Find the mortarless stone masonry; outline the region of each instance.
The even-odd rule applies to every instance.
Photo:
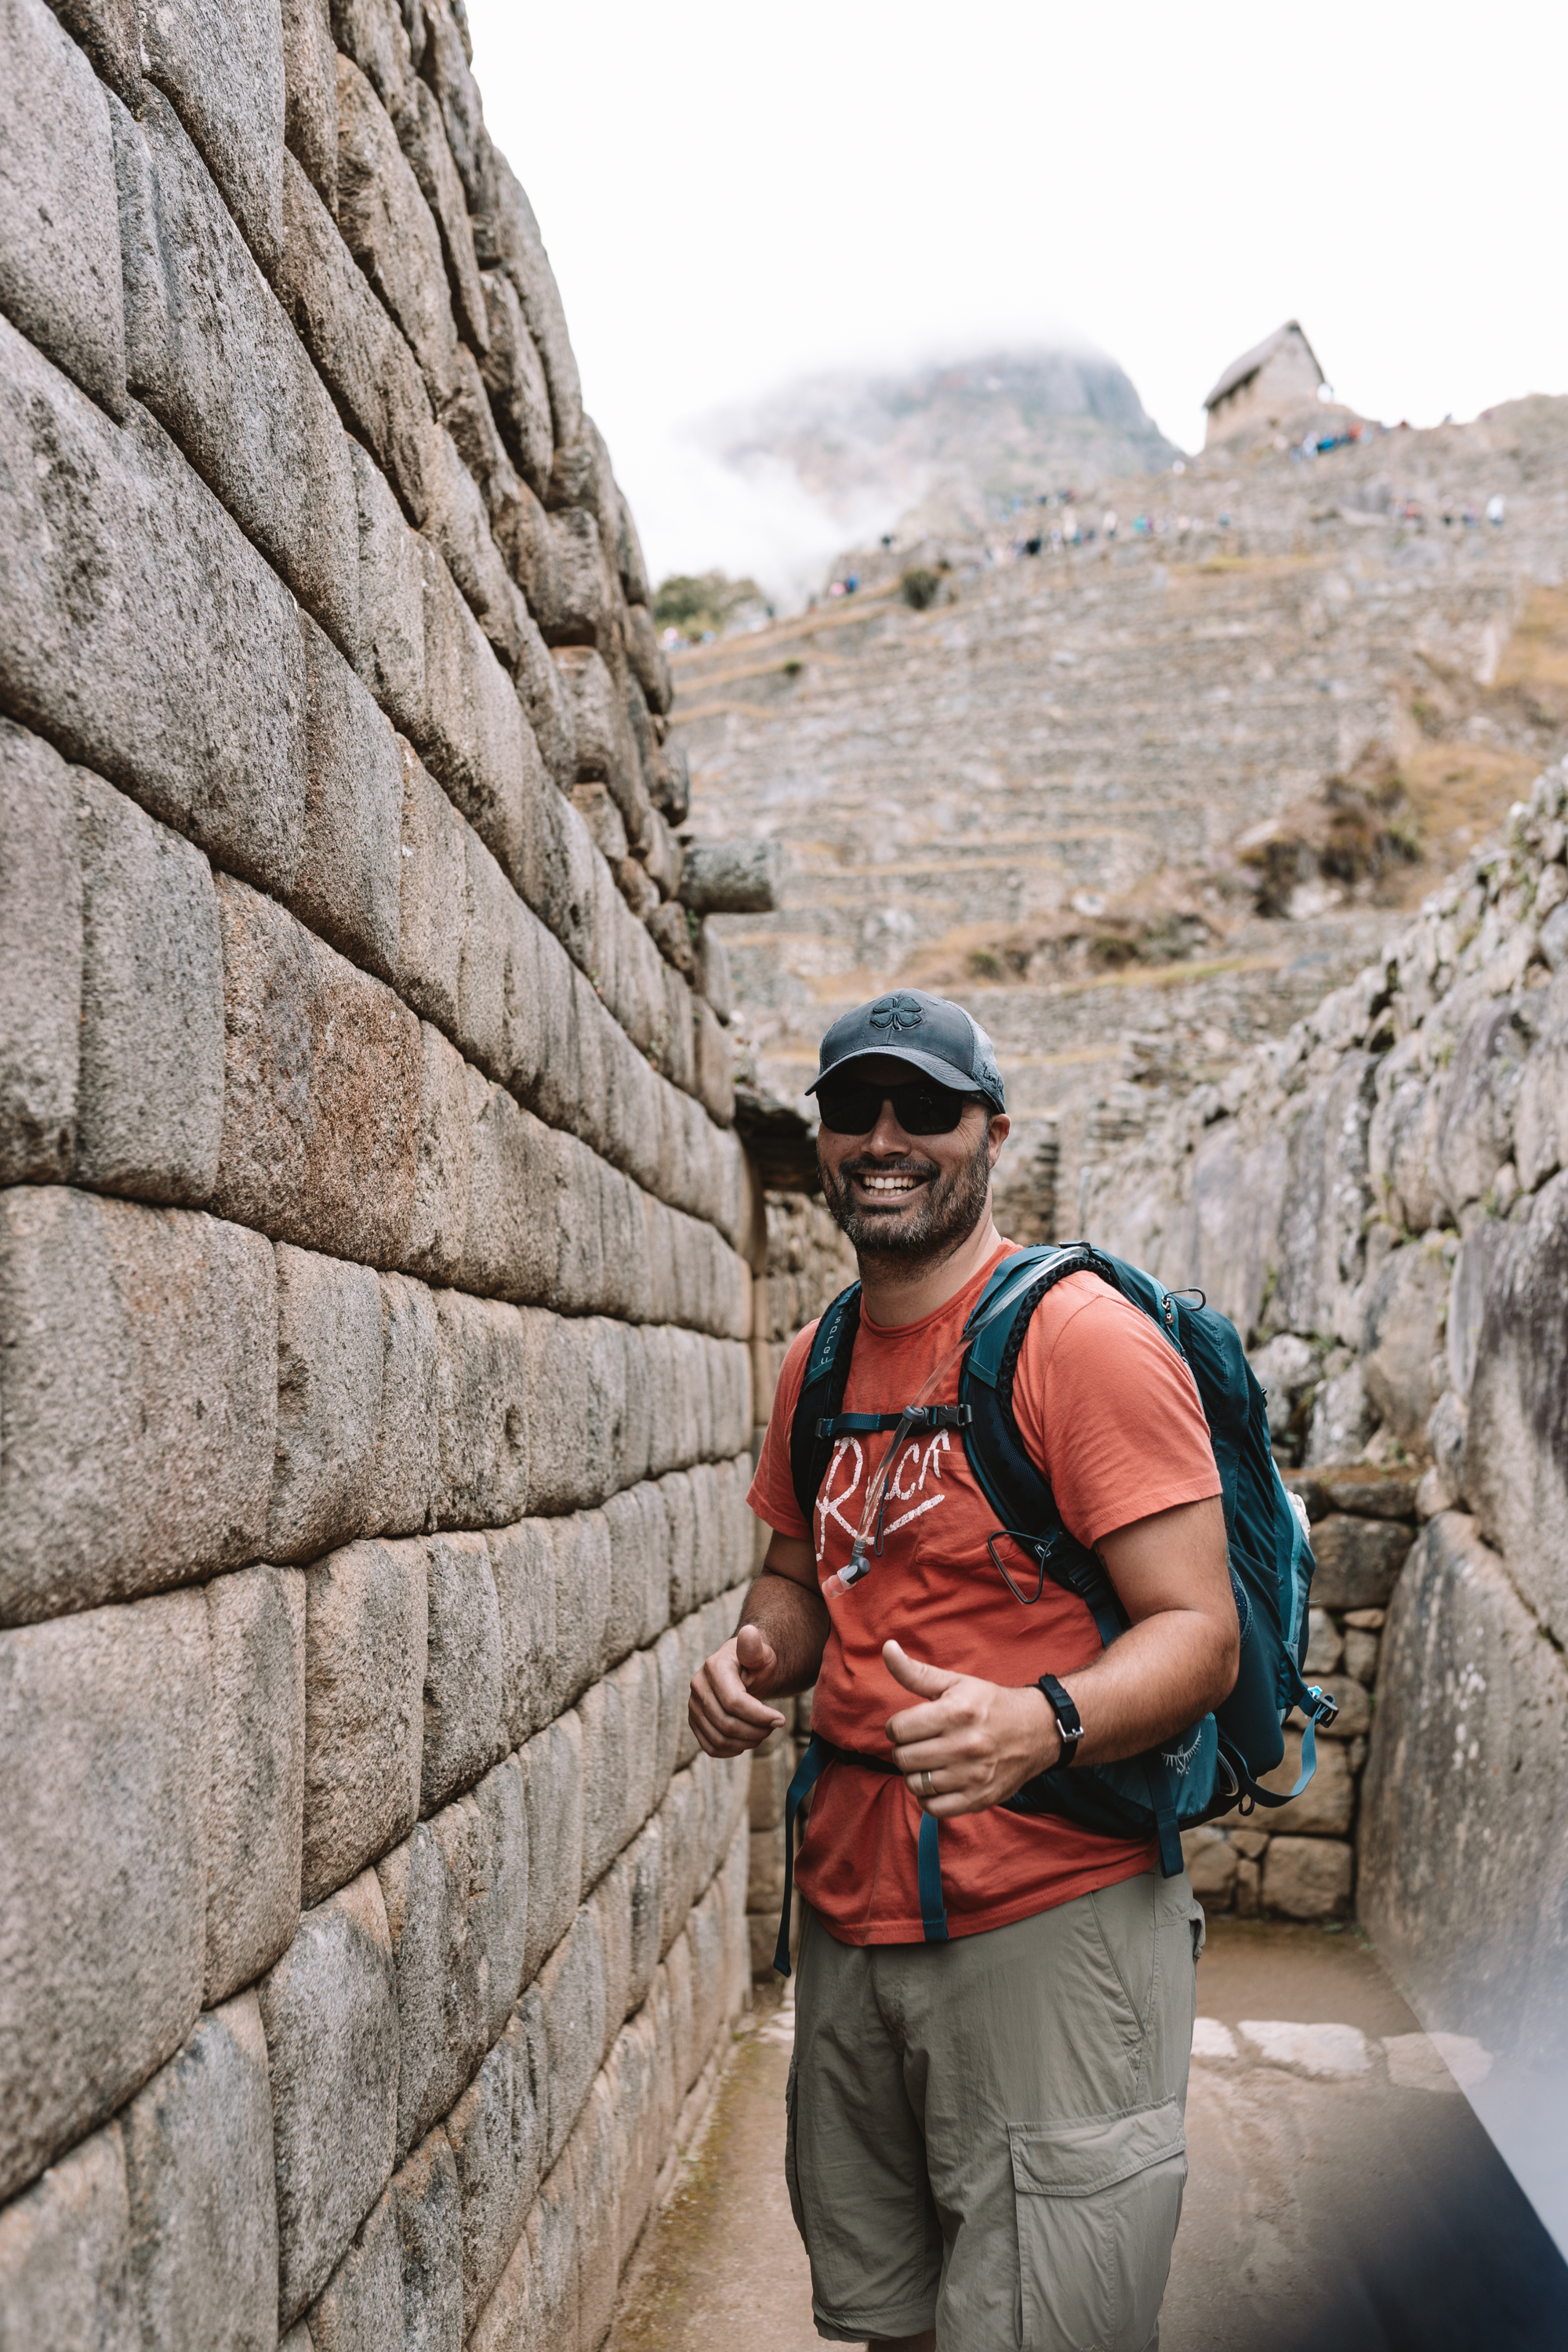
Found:
[[[748,1979],[748,1766],[698,1756],[685,1722],[689,1673],[729,1629],[756,1549],[743,1494],[783,1322],[760,1184],[734,1132],[722,955],[694,953],[679,888],[685,766],[664,752],[669,690],[634,530],[590,419],[534,215],[487,132],[452,0],[209,0],[143,13],[5,0],[0,181],[0,2339],[38,2351],[599,2345],[623,2267],[697,2120]]]

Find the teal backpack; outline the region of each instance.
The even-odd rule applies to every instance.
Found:
[[[1092,1832],[1120,1839],[1155,1836],[1165,1877],[1183,1869],[1180,1831],[1231,1811],[1279,1807],[1302,1791],[1315,1770],[1316,1729],[1335,1720],[1337,1704],[1303,1678],[1312,1560],[1304,1510],[1284,1486],[1271,1452],[1264,1392],[1250,1370],[1237,1328],[1195,1293],[1173,1293],[1149,1274],[1083,1242],[1014,1253],[998,1263],[966,1323],[958,1404],[851,1416],[841,1410],[859,1319],[860,1285],[851,1285],[826,1309],[816,1333],[791,1427],[791,1479],[808,1526],[837,1437],[885,1430],[909,1436],[939,1425],[959,1430],[975,1478],[999,1524],[988,1542],[992,1559],[1022,1607],[1035,1605],[1047,1577],[1085,1601],[1107,1646],[1129,1623],[1102,1563],[1065,1529],[1045,1473],[1025,1448],[1012,1407],[1015,1373],[1030,1319],[1046,1293],[1070,1274],[1091,1271],[1148,1317],[1191,1370],[1205,1415],[1219,1474],[1241,1644],[1237,1683],[1222,1706],[1160,1748],[1109,1764],[1054,1767],[1024,1784],[1004,1808],[1023,1814],[1055,1813]],[[795,1822],[801,1801],[829,1761],[893,1772],[891,1759],[840,1749],[815,1733],[790,1788],[786,1807],[785,1899],[774,1966],[787,1977]],[[917,1871],[926,1941],[947,1939],[937,1821],[922,1815]],[[1284,1758],[1284,1724],[1294,1707],[1305,1717],[1300,1779],[1285,1794],[1259,1785]],[[1004,1538],[1015,1542],[1038,1570],[1035,1591],[1020,1590],[996,1550]],[[1013,1289],[1029,1260],[1039,1268],[1013,1309],[987,1317],[988,1303],[1005,1282]]]

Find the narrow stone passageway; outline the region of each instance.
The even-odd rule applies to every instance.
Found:
[[[1353,2305],[1380,2246],[1397,2255],[1403,2231],[1450,2209],[1503,2212],[1528,2249],[1533,2221],[1461,2090],[1489,2062],[1478,2044],[1427,2038],[1360,1932],[1224,1920],[1214,1924],[1197,1979],[1199,2016],[1188,2102],[1189,2179],[1160,2331],[1161,2352],[1253,2352],[1326,2303]],[[794,2034],[792,1998],[760,1986],[704,2134],[633,2267],[608,2352],[705,2352],[729,2345],[759,2352],[815,2352],[809,2275],[782,2176],[785,2084]]]

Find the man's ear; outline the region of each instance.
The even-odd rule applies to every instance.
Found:
[[[990,1166],[994,1169],[997,1161],[1001,1150],[1010,1132],[1011,1121],[1006,1113],[994,1113],[990,1119],[987,1137]]]

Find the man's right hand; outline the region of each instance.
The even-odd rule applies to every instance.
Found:
[[[757,1747],[785,1721],[783,1715],[752,1694],[753,1688],[765,1687],[777,1673],[778,1663],[773,1648],[758,1626],[748,1623],[704,1662],[691,1680],[688,1721],[700,1746],[712,1758],[731,1758]]]

